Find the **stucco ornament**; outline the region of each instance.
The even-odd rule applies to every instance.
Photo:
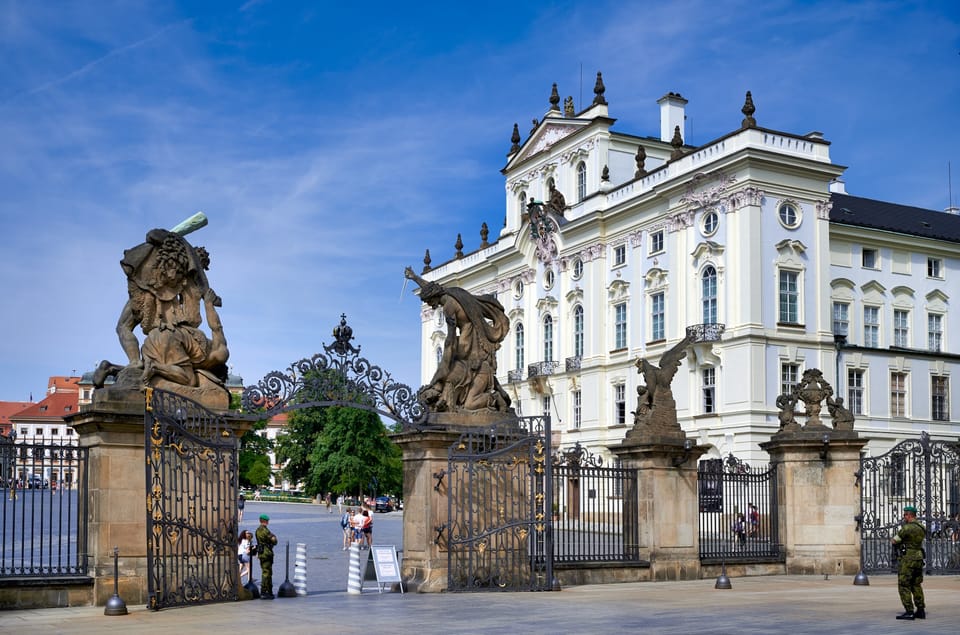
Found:
[[[446,322],[446,334],[440,363],[431,381],[419,390],[419,400],[434,412],[491,411],[509,413],[510,398],[496,379],[497,369],[496,354],[509,330],[509,321],[500,302],[492,295],[474,295],[459,287],[445,287],[435,282],[424,280],[408,266],[404,275],[420,287],[420,300],[434,308],[442,307]]]
[[[139,392],[143,387],[156,387],[178,393],[211,408],[226,409],[229,405],[229,394],[225,387],[229,353],[221,321],[216,309],[222,305],[221,299],[209,285],[206,275],[211,260],[205,248],[192,246],[183,236],[207,224],[201,213],[172,230],[154,229],[148,232],[144,242],[126,251],[120,265],[127,277],[128,299],[122,310],[116,328],[120,343],[128,359],[126,366],[103,360],[94,374],[94,386],[102,389],[108,376],[117,378],[110,391],[127,389]],[[139,325],[144,337],[142,343],[136,338],[135,329]],[[210,335],[199,328],[205,319]]]

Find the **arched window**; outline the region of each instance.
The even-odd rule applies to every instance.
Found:
[[[544,354],[543,361],[549,362],[553,361],[553,318],[548,314],[543,321],[543,332]]]
[[[574,308],[573,315],[574,354],[575,357],[583,357],[584,333],[584,311],[582,305],[578,305]]]
[[[515,361],[516,365],[514,369],[523,371],[524,365],[524,328],[522,323],[517,323],[515,327]]]
[[[578,200],[581,201],[586,198],[587,188],[587,180],[586,167],[585,163],[581,161],[577,166],[576,170],[577,176],[577,188]]]
[[[702,277],[702,292],[703,324],[713,324],[717,323],[717,274],[716,269],[712,266],[708,266],[703,270]]]
[[[440,365],[442,360],[443,352],[443,348],[438,346],[435,351],[436,355],[436,361],[438,368]]]

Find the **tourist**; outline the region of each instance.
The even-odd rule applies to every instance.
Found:
[[[244,530],[240,532],[238,539],[238,560],[240,564],[240,582],[243,586],[245,575],[249,581],[251,570],[250,557],[251,543],[253,536],[250,531]]]
[[[238,524],[242,523],[245,504],[245,496],[241,493],[238,498]]]

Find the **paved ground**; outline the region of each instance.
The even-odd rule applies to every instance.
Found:
[[[732,578],[732,590],[714,590],[714,580],[664,583],[640,583],[570,587],[559,592],[535,593],[418,594],[378,593],[371,582],[360,596],[346,594],[347,554],[340,550],[336,515],[315,506],[271,505],[248,504],[246,520],[254,519],[264,508],[271,516],[271,526],[283,542],[289,535],[293,554],[295,541],[308,542],[308,596],[268,601],[261,600],[150,612],[141,606],[130,606],[130,616],[106,617],[100,607],[0,612],[0,633],[117,633],[148,632],[155,635],[202,632],[206,635],[218,633],[372,633],[465,634],[502,632],[519,634],[534,633],[619,634],[640,631],[670,634],[752,634],[943,633],[956,632],[960,623],[960,577],[928,577],[925,582],[929,619],[904,623],[893,618],[900,610],[895,576],[872,576],[868,587],[853,586],[851,577],[791,576]],[[376,515],[375,543],[399,545],[400,514]],[[276,565],[282,582],[283,563],[281,555]]]

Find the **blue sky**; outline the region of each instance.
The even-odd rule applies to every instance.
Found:
[[[960,11],[956,2],[606,2],[363,3],[280,0],[216,2],[0,0],[0,219],[3,225],[0,271],[4,301],[0,317],[0,400],[39,399],[50,375],[80,374],[104,358],[123,361],[114,328],[127,294],[119,259],[153,227],[168,228],[201,209],[211,223],[189,238],[211,252],[210,283],[223,298],[222,316],[231,353],[230,366],[249,384],[319,350],[344,312],[366,357],[404,383],[419,386],[419,300],[403,288],[403,266],[418,268],[428,247],[436,264],[450,258],[458,231],[470,252],[478,247],[482,221],[496,233],[504,221],[503,167],[514,121],[523,133],[547,110],[551,82],[580,107],[591,101],[594,73],[602,70],[615,131],[646,136],[659,134],[657,98],[672,90],[688,98],[687,142],[699,145],[739,127],[744,91],[752,90],[760,126],[801,134],[819,129],[831,143],[832,160],[849,167],[845,179],[850,194],[936,209],[948,206],[948,162],[955,173],[954,203],[960,199]]]

